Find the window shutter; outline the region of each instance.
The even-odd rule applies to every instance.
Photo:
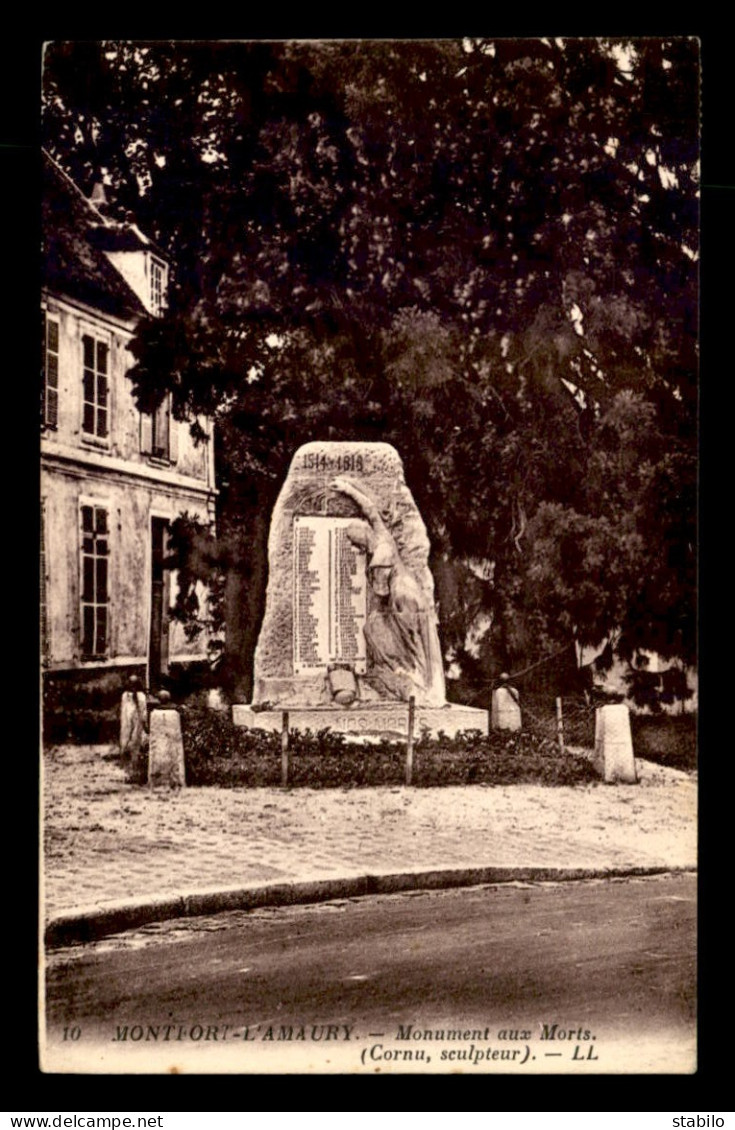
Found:
[[[153,435],[152,452],[154,456],[166,460],[170,460],[170,397],[167,393],[153,415]]]
[[[45,426],[54,429],[58,426],[59,370],[59,322],[54,318],[47,317],[46,311],[42,311],[42,421]]]
[[[178,421],[174,418],[171,412],[169,419],[169,456],[171,463],[176,463],[178,460],[179,436],[179,429],[180,425]]]
[[[50,657],[50,642],[47,595],[47,576],[46,571],[47,567],[46,544],[46,499],[43,498],[41,504],[40,547],[40,617],[41,639],[41,653],[43,665],[47,665]]]
[[[46,423],[49,428],[56,429],[58,425],[58,389],[57,384],[53,384],[50,378],[47,390],[46,401]],[[55,376],[53,380],[58,380]]]
[[[45,424],[46,416],[46,314],[43,309],[41,312],[41,337],[40,341],[41,349],[40,367],[41,385],[41,421]]]
[[[151,414],[145,413],[140,413],[140,446],[141,454],[148,455],[152,454],[152,431],[153,419]]]

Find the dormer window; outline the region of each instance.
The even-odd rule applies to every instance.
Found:
[[[104,221],[89,227],[89,234],[94,246],[102,252],[146,310],[156,318],[163,313],[167,303],[168,267],[162,252],[131,222]]]
[[[150,307],[153,314],[159,316],[163,313],[165,302],[165,269],[162,263],[151,257],[150,266]]]

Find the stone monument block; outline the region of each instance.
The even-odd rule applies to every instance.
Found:
[[[269,574],[265,613],[255,655],[254,704],[318,706],[332,704],[333,696],[328,677],[329,668],[349,667],[358,679],[360,701],[406,700],[412,692],[427,705],[440,706],[445,702],[443,672],[438,648],[433,579],[428,567],[429,543],[426,529],[406,482],[400,456],[390,445],[381,443],[313,442],[298,449],[274,509],[269,538]],[[369,620],[378,625],[381,600],[369,580],[371,569],[385,569],[393,578],[400,567],[413,600],[414,624],[399,626],[392,638],[384,630],[383,651],[397,651],[391,672],[369,647]],[[402,630],[406,643],[403,653],[395,644]],[[429,671],[425,652],[432,651],[434,669]],[[409,657],[412,649],[416,659],[412,669]],[[422,649],[419,637],[423,632],[427,640]]]
[[[638,779],[635,764],[628,706],[624,704],[611,704],[597,708],[595,722],[595,745],[594,764],[607,783],[637,783]]]
[[[491,729],[497,730],[519,731],[522,725],[518,691],[514,688],[499,686],[492,692],[491,707]]]
[[[180,716],[175,708],[156,708],[151,711],[149,737],[149,762],[148,783],[150,787],[183,787],[185,783],[185,767],[183,743]]]
[[[447,704],[432,576],[428,564],[430,546],[425,526],[406,481],[400,456],[389,444],[327,441],[309,443],[297,450],[272,514],[268,551],[269,569],[265,611],[255,654],[253,704],[233,707],[233,718],[238,724],[271,729],[279,725],[280,711],[287,709],[302,729],[328,726],[348,732],[395,731],[395,706],[401,715],[412,697],[418,710],[450,712],[457,709]],[[487,732],[487,712],[462,709],[464,728]],[[433,726],[448,733],[458,731],[447,715],[446,724]]]

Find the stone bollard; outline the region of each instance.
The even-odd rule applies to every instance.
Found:
[[[180,716],[176,708],[170,705],[170,695],[165,690],[159,694],[160,706],[152,710],[150,716],[148,782],[149,788],[162,787],[176,788],[185,786],[185,764]]]
[[[494,689],[491,700],[491,729],[498,730],[518,731],[522,728],[521,713],[519,701],[519,693],[515,687],[510,686],[507,682],[507,675],[500,675],[501,685]]]
[[[128,689],[124,691],[121,698],[119,747],[122,759],[130,764],[130,769],[133,775],[140,770],[147,747],[148,736],[147,721],[147,698],[136,675],[132,675],[128,681]]]
[[[594,764],[606,783],[637,783],[638,779],[633,751],[629,712],[628,707],[624,704],[612,704],[597,708],[595,722],[595,745]]]

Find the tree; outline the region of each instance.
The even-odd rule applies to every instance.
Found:
[[[599,642],[614,626],[638,641],[662,640],[669,653],[692,655],[694,644],[694,478],[696,458],[697,45],[686,38],[645,40],[506,40],[170,44],[54,44],[47,50],[44,124],[48,147],[83,185],[106,175],[117,198],[174,255],[176,284],[167,318],[140,328],[133,379],[142,404],[153,404],[169,388],[181,419],[203,411],[215,415],[221,478],[220,539],[228,565],[225,598],[229,657],[240,694],[249,695],[249,668],[264,598],[265,548],[270,509],[296,446],[315,437],[382,439],[397,445],[432,539],[440,591],[445,650],[471,668],[470,628],[486,623],[485,676],[541,656],[566,641]]]

